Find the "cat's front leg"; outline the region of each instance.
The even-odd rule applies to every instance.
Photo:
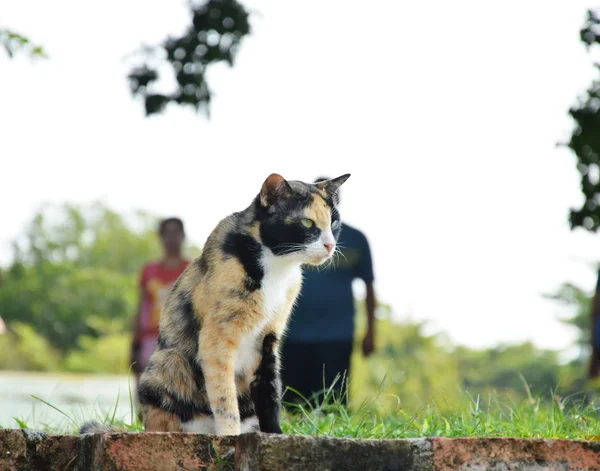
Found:
[[[262,348],[262,359],[258,369],[256,381],[252,389],[252,397],[261,432],[270,433],[283,433],[280,424],[281,385],[279,359],[279,341],[277,337],[274,333],[269,333],[264,337]]]
[[[240,417],[235,382],[235,349],[238,343],[227,330],[218,327],[212,328],[210,323],[206,323],[201,329],[199,343],[199,358],[205,378],[206,389],[210,405],[214,416],[216,432],[217,435],[239,435],[241,431]]]

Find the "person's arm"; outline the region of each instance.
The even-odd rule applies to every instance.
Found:
[[[370,282],[366,284],[366,303],[367,325],[367,330],[363,344],[363,354],[365,357],[370,355],[374,350],[375,328],[375,314],[376,300],[373,282]]]
[[[362,344],[363,355],[366,357],[372,354],[375,349],[375,316],[376,300],[374,286],[374,275],[371,251],[367,238],[362,233],[362,245],[361,256],[357,276],[365,282],[366,288],[366,304],[367,326],[366,332]]]

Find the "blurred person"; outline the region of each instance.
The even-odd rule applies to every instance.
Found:
[[[335,261],[327,268],[305,267],[302,288],[292,315],[282,348],[282,367],[283,389],[289,386],[306,398],[320,394],[334,383],[335,377],[339,376],[332,389],[338,398],[348,401],[346,387],[349,376],[355,329],[355,309],[352,285],[355,279],[361,279],[366,287],[367,332],[362,342],[362,353],[367,358],[375,349],[375,308],[376,304],[373,267],[370,247],[366,236],[359,230],[346,224],[342,213],[342,227]],[[301,398],[293,391],[286,391],[283,398],[287,402],[302,402]],[[320,177],[315,182],[324,181],[327,177]]]
[[[139,307],[133,322],[133,337],[130,362],[136,377],[136,386],[149,358],[154,350],[158,340],[158,330],[161,308],[173,284],[183,272],[190,261],[182,257],[182,250],[185,237],[184,225],[181,219],[174,217],[161,220],[159,227],[159,235],[161,240],[163,255],[161,260],[150,262],[142,268],[140,280],[140,300]]]

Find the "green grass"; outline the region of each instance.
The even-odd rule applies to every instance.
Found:
[[[484,437],[557,438],[593,440],[600,439],[600,408],[584,398],[561,398],[553,393],[546,399],[533,397],[523,378],[528,399],[519,403],[508,401],[503,402],[498,394],[491,396],[485,401],[478,397],[474,398],[465,393],[465,403],[453,408],[440,396],[440,403],[425,404],[417,410],[407,411],[399,407],[392,411],[381,411],[376,397],[349,409],[343,405],[343,398],[335,396],[330,388],[320,400],[302,397],[302,404],[292,406],[284,414],[282,426],[285,433],[310,435],[376,439],[430,437],[436,436],[451,437]]]
[[[444,408],[435,403],[427,404],[415,411],[405,411],[400,407],[392,411],[380,411],[376,397],[359,405],[348,408],[330,390],[319,401],[313,398],[305,399],[302,404],[291,405],[282,411],[282,426],[284,433],[305,435],[379,439],[441,436],[448,437],[504,437],[600,440],[600,409],[592,403],[585,404],[581,399],[560,398],[552,394],[552,400],[531,397],[521,403],[503,402],[496,396],[484,400],[466,395],[467,403],[448,413],[441,410],[448,410],[448,405],[442,400]],[[59,411],[66,418],[61,424],[44,424],[43,429],[49,433],[76,434],[81,423],[91,419],[124,427],[127,431],[138,432],[143,431],[142,425],[136,421],[133,409],[127,421],[115,416],[116,409],[102,413],[92,410],[79,412],[76,417],[70,416],[42,399],[38,398],[45,405]],[[3,424],[10,428],[28,428],[26,421],[15,417],[15,424]],[[130,404],[134,405],[129,391]]]
[[[286,414],[283,424],[283,430],[287,433],[343,437],[384,439],[389,438],[405,438],[441,436],[450,437],[505,437],[540,438],[600,439],[600,416],[597,410],[589,406],[572,406],[566,411],[562,405],[544,405],[539,401],[515,405],[493,403],[481,404],[475,401],[470,408],[460,410],[450,413],[443,413],[433,404],[412,413],[400,410],[384,415],[370,411],[368,407],[353,413],[340,406],[312,408],[301,407],[298,414]]]

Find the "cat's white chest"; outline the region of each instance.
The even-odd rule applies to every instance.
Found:
[[[263,294],[264,312],[268,318],[272,318],[283,306],[288,300],[288,295],[291,289],[300,282],[301,276],[301,270],[299,266],[295,265],[286,264],[279,261],[273,255],[265,255],[263,259],[263,264],[265,272],[261,285]]]
[[[261,353],[263,335],[267,326],[287,303],[289,291],[301,281],[301,271],[300,266],[283,263],[271,255],[264,255],[262,262],[264,274],[261,284],[261,289],[263,296],[263,316],[259,324],[254,326],[253,330],[245,335],[241,341],[236,354],[236,373],[248,372],[255,367]]]

